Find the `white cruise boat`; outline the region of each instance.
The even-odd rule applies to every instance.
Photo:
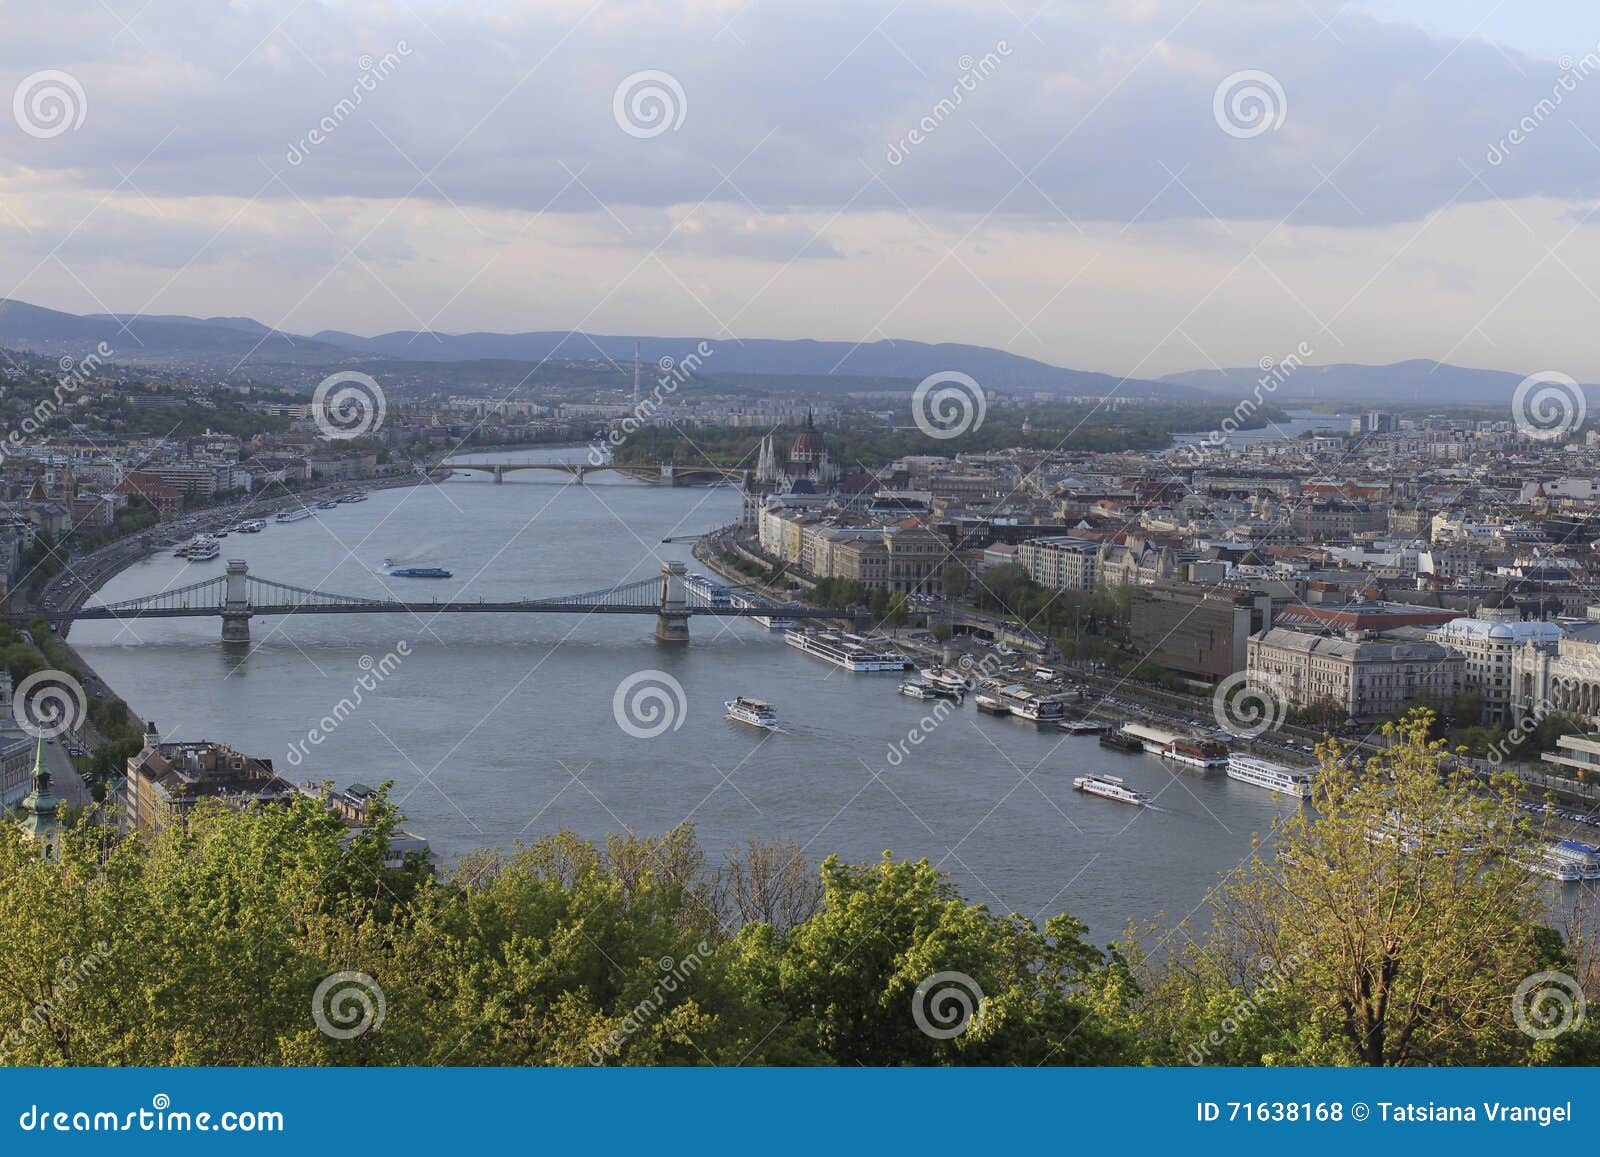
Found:
[[[202,539],[198,539],[192,542],[183,554],[190,561],[207,561],[217,558],[220,553],[220,545],[214,540],[207,537]]]
[[[1010,716],[1030,722],[1045,724],[1059,724],[1065,717],[1064,701],[1057,697],[1037,694],[1020,684],[1009,684],[997,688],[993,694],[1007,706]]]
[[[1551,845],[1546,852],[1546,858],[1576,868],[1581,879],[1600,879],[1600,850],[1590,845],[1574,840],[1560,840]]]
[[[1520,865],[1533,874],[1564,883],[1578,882],[1584,879],[1584,873],[1579,864],[1561,855],[1557,850],[1558,845],[1553,845],[1531,858],[1517,861]]]
[[[775,729],[778,725],[778,717],[771,705],[761,700],[743,696],[725,702],[727,718],[753,726],[769,730]]]
[[[964,693],[969,687],[968,677],[960,670],[936,665],[918,671],[918,675],[922,682],[930,687],[958,694]]]
[[[240,522],[235,529],[240,533],[259,533],[265,528],[266,524],[265,520],[254,519]]]
[[[275,521],[279,523],[291,523],[312,517],[312,511],[302,508],[297,510],[281,511],[275,517]]]
[[[928,700],[944,698],[939,692],[923,683],[913,680],[905,680],[899,684],[898,691],[900,695],[919,700]]]
[[[875,644],[865,638],[844,631],[807,630],[789,630],[785,636],[786,644],[852,672],[904,671],[911,666],[910,661],[898,652]]]
[[[1227,777],[1246,783],[1303,799],[1309,798],[1311,794],[1311,771],[1295,769],[1263,759],[1232,753],[1227,760]]]
[[[1088,774],[1074,779],[1073,786],[1078,791],[1119,802],[1140,806],[1146,805],[1149,801],[1145,795],[1128,787],[1121,778],[1107,775]]]

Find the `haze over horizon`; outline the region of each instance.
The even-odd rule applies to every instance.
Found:
[[[72,312],[248,316],[287,332],[538,331],[972,343],[1063,366],[1136,377],[1261,363],[1309,346],[1313,363],[1383,363],[1421,358],[1519,373],[1549,370],[1600,381],[1600,357],[1585,339],[1600,251],[1590,217],[1600,190],[1600,135],[1583,126],[1600,108],[1600,17],[1571,5],[1547,5],[1538,21],[1507,21],[1493,4],[1406,3],[1147,2],[1104,11],[1039,4],[809,5],[802,12],[725,2],[369,5],[278,0],[212,9],[168,0],[72,0],[8,11],[0,83],[14,97],[0,152],[0,296]]]

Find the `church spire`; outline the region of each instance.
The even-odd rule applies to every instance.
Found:
[[[59,827],[57,819],[58,801],[53,792],[52,776],[44,760],[44,739],[42,735],[37,740],[36,759],[33,771],[33,790],[20,803],[23,814],[22,825],[29,838],[39,843],[44,860],[53,862],[59,858]]]

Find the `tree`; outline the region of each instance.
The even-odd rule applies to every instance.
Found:
[[[781,935],[810,919],[820,907],[823,899],[823,884],[806,860],[803,848],[791,838],[767,841],[751,836],[742,845],[735,845],[719,875],[718,896],[721,907],[741,925],[760,922],[770,926]]]
[[[1205,1059],[1227,1063],[1350,1063],[1363,1065],[1525,1063],[1534,1057],[1534,1041],[1513,1024],[1511,996],[1526,977],[1559,964],[1559,939],[1544,928],[1538,883],[1522,865],[1543,852],[1536,833],[1518,810],[1515,779],[1506,775],[1483,781],[1428,737],[1432,714],[1419,708],[1383,730],[1391,747],[1363,763],[1333,739],[1320,745],[1312,806],[1297,810],[1278,828],[1276,861],[1259,856],[1221,885],[1210,934],[1165,977],[1167,1008],[1155,999],[1153,1017],[1180,1052],[1185,1041],[1206,1040],[1231,1009],[1236,1031]]]

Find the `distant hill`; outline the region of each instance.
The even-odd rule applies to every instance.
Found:
[[[83,316],[51,310],[12,300],[0,299],[0,344],[41,353],[81,355],[103,341],[111,348],[113,359],[129,364],[189,361],[230,366],[244,359],[259,363],[337,364],[350,360],[349,350],[274,331],[248,319],[222,318],[205,320],[179,317],[93,315]]]
[[[1422,358],[1385,365],[1345,364],[1301,366],[1273,392],[1278,400],[1297,398],[1330,401],[1358,401],[1425,404],[1508,404],[1525,375],[1455,366]],[[1248,393],[1265,375],[1258,366],[1214,370],[1198,370],[1167,375],[1161,380],[1206,391],[1233,394]],[[1585,385],[1584,390],[1591,399],[1600,397],[1596,387]]]
[[[940,371],[966,372],[985,387],[1010,392],[1044,391],[1063,394],[1185,397],[1194,394],[1185,384],[1120,379],[1111,375],[1063,368],[987,347],[950,343],[882,340],[858,345],[840,341],[756,339],[729,341],[693,337],[673,338],[637,338],[646,374],[663,356],[679,361],[704,344],[714,352],[702,359],[702,373],[721,375],[839,376],[917,380]],[[505,334],[479,332],[453,335],[402,331],[366,338],[336,331],[321,331],[312,340],[364,353],[426,361],[498,359],[525,361],[609,359],[626,368],[633,363],[635,342],[633,337],[552,331]]]
[[[104,340],[120,360],[132,363],[193,362],[231,367],[244,358],[246,365],[343,366],[378,360],[423,364],[612,362],[626,371],[632,366],[634,337],[548,331],[515,334],[398,332],[368,338],[329,329],[307,337],[272,329],[251,318],[116,314],[76,315],[0,298],[0,343],[43,353],[77,353]],[[1008,392],[1194,399],[1199,396],[1192,387],[1065,368],[979,345],[883,340],[859,345],[836,341],[756,339],[742,341],[653,337],[639,339],[647,379],[663,357],[680,361],[703,346],[713,352],[703,357],[697,373],[737,385],[740,374],[765,379],[796,377],[861,380],[866,388],[916,381],[940,371],[965,372],[987,388]]]

